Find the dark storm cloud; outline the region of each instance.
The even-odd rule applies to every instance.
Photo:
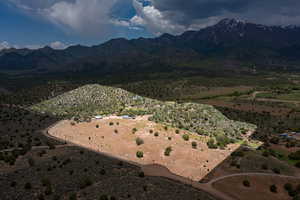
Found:
[[[153,32],[162,32],[162,27],[155,27],[151,24],[155,24],[155,17],[160,16],[159,19],[166,22],[163,24],[168,24],[172,26],[173,33],[180,32],[184,30],[202,28],[215,23],[224,18],[235,18],[252,22],[273,25],[287,25],[291,24],[300,25],[300,0],[143,0],[152,3],[147,9],[144,5],[144,9],[139,11],[140,17],[144,19],[144,23],[152,25],[149,29],[154,28]],[[150,7],[151,6],[152,11],[149,15]],[[156,14],[152,15],[155,10]],[[169,30],[166,26],[166,30]],[[177,29],[173,27],[178,27]],[[141,2],[141,0],[137,1]]]
[[[180,13],[184,15],[186,20],[205,19],[205,18],[221,16],[235,16],[247,20],[254,20],[252,21],[261,20],[267,23],[274,23],[279,19],[278,23],[283,23],[281,18],[286,18],[286,23],[293,22],[296,20],[290,19],[292,17],[300,17],[300,1],[296,0],[191,0],[187,1],[179,0],[152,0],[153,6],[159,10],[166,13],[167,17],[176,18],[175,14]],[[264,19],[260,18],[264,15]]]

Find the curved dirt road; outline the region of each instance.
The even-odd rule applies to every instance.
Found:
[[[192,180],[188,178],[177,175],[173,173],[167,168],[163,166],[157,164],[145,165],[140,164],[129,160],[123,159],[112,154],[102,152],[92,149],[67,141],[65,141],[48,134],[48,130],[56,124],[54,124],[42,132],[46,136],[52,139],[55,139],[59,141],[68,143],[64,146],[77,146],[94,152],[107,157],[134,165],[141,168],[145,175],[150,176],[157,177],[161,177],[169,179],[189,185],[204,192],[208,193],[218,199],[227,200],[238,200],[223,192],[218,190],[213,187],[213,184],[224,179],[237,176],[267,176],[287,178],[299,179],[300,182],[300,177],[287,176],[283,175],[272,174],[264,173],[240,173],[228,175],[216,178],[212,180],[207,183],[200,183]]]
[[[256,91],[252,93],[252,100],[260,101],[271,102],[285,103],[289,103],[300,104],[300,101],[284,100],[277,99],[267,98],[257,98],[257,95],[263,93],[267,92],[265,91]]]

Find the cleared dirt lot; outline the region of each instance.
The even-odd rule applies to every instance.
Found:
[[[240,146],[236,144],[229,145],[226,150],[208,149],[206,142],[208,138],[181,130],[179,134],[175,134],[175,129],[169,127],[166,131],[165,126],[148,121],[148,116],[131,119],[123,119],[116,117],[111,117],[99,120],[94,120],[89,123],[72,124],[71,121],[62,121],[57,124],[48,131],[50,135],[73,143],[94,150],[111,155],[111,156],[134,162],[142,165],[153,164],[157,164],[165,166],[172,172],[178,175],[197,181],[201,180],[204,177],[214,168],[218,165],[235,150]],[[169,157],[165,155],[165,149],[168,147],[173,147]],[[145,143],[141,145],[136,145],[136,138],[141,138]],[[190,139],[186,142],[182,137],[183,134],[190,134]],[[143,151],[143,157],[139,159],[136,155],[137,151]],[[192,148],[192,141],[197,142],[197,148]],[[135,127],[138,130],[134,133],[132,131]],[[158,136],[154,136],[157,131]]]
[[[245,200],[275,200],[288,200],[292,199],[288,194],[288,193],[284,188],[284,184],[288,183],[292,184],[293,188],[296,188],[300,183],[298,178],[287,177],[275,175],[267,174],[249,174],[245,173],[245,175],[238,175],[226,178],[221,178],[221,180],[217,181],[212,184],[215,189],[219,190],[232,197],[236,199]],[[275,193],[270,191],[270,185],[276,185],[277,189]],[[242,184],[244,180],[248,180],[250,183],[250,187],[246,187]]]

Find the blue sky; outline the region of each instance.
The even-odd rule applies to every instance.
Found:
[[[224,1],[216,0],[191,0],[187,1],[183,0],[0,0],[0,49],[12,47],[24,47],[37,48],[48,44],[54,48],[63,48],[69,45],[76,44],[90,45],[99,44],[112,38],[121,37],[130,38],[158,36],[163,33],[180,34],[188,30],[197,30],[214,24],[224,18],[234,18],[271,25],[300,25],[300,0],[228,0]]]
[[[11,44],[14,44],[22,46],[24,45],[39,44],[47,44],[54,41],[62,41],[68,43],[78,39],[73,36],[68,36],[59,28],[51,23],[49,23],[46,21],[27,15],[21,10],[13,6],[6,3],[0,2],[0,25],[1,29],[0,38],[1,41],[6,41]]]
[[[34,13],[29,13],[16,5],[9,2],[0,1],[0,25],[1,29],[0,38],[0,43],[4,41],[12,45],[15,45],[21,47],[37,47],[50,44],[53,42],[58,41],[68,45],[73,44],[93,45],[101,43],[112,38],[119,37],[133,38],[140,37],[149,37],[153,36],[144,29],[139,30],[129,29],[126,27],[119,27],[110,34],[104,36],[100,33],[98,34],[86,35],[65,27],[60,24],[56,24]],[[124,0],[123,3],[118,3],[113,9],[111,14],[117,16],[118,18],[127,20],[135,15],[135,11],[133,7]]]

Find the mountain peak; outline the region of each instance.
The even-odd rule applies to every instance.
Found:
[[[232,18],[226,18],[222,20],[218,23],[217,24],[217,25],[222,26],[236,26],[240,24],[245,24],[245,21],[239,20]]]

